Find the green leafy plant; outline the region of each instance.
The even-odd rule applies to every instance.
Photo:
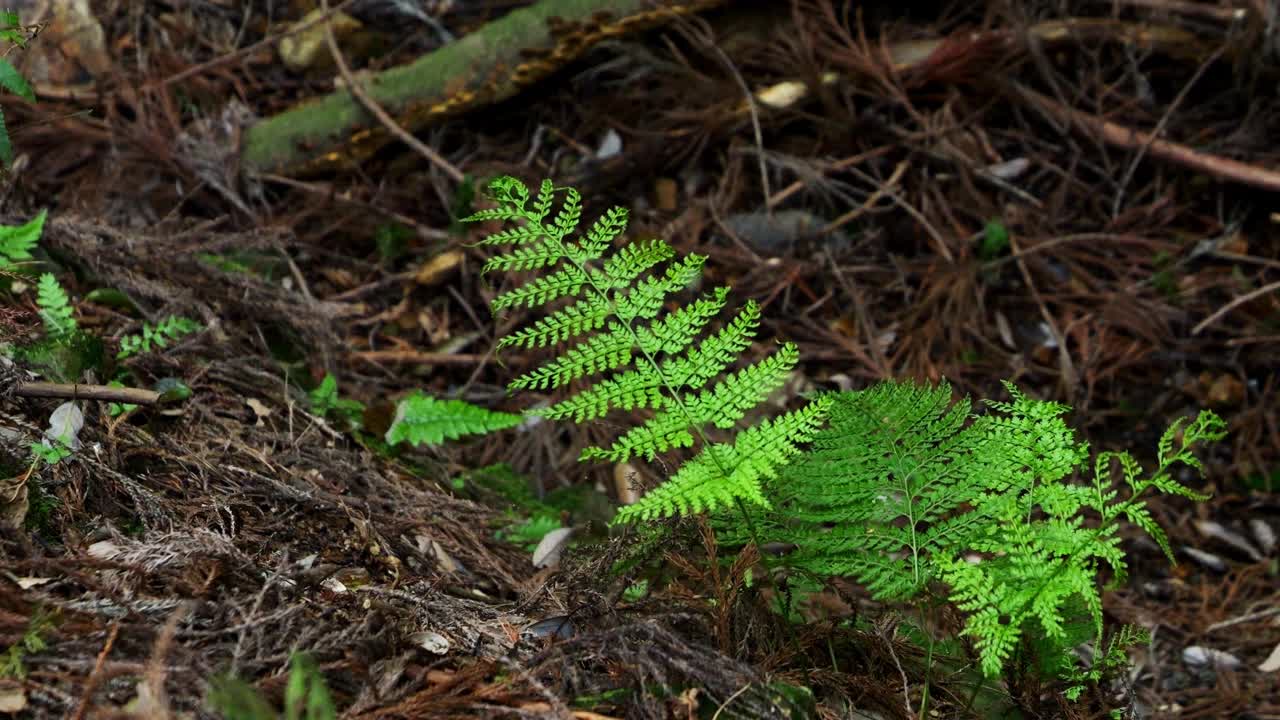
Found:
[[[986,224],[979,242],[978,253],[980,259],[984,261],[991,261],[1005,254],[1010,248],[1009,230],[1000,219],[991,219]]]
[[[227,720],[331,720],[337,717],[335,705],[320,671],[312,657],[303,653],[296,653],[290,657],[290,669],[285,689],[283,713],[278,712],[253,686],[239,679],[227,677],[214,680],[207,700],[211,708]]]
[[[596,421],[613,411],[644,411],[647,418],[604,447],[587,448],[580,459],[620,462],[696,446],[698,450],[670,479],[616,515],[621,522],[708,511],[727,545],[771,541],[795,549],[781,561],[808,578],[854,577],[881,601],[948,602],[968,615],[961,635],[971,640],[984,676],[998,676],[1015,655],[1070,683],[1071,697],[1113,667],[1137,636],[1123,629],[1105,645],[1100,586],[1108,575],[1119,582],[1127,568],[1118,533],[1124,519],[1141,527],[1171,556],[1166,538],[1145,506],[1153,491],[1204,499],[1171,478],[1177,463],[1201,469],[1192,448],[1225,437],[1225,423],[1211,412],[1174,423],[1160,440],[1158,467],[1149,477],[1127,453],[1102,453],[1089,484],[1072,481],[1090,454],[1062,419],[1069,407],[1030,399],[1009,383],[1010,402],[987,401],[988,412],[974,416],[970,402],[953,403],[950,387],[888,382],[863,391],[818,394],[800,409],[738,429],[752,409],[779,388],[798,360],[795,346],[788,343],[755,364],[737,366],[752,344],[761,310],[751,301],[716,330],[708,330],[727,302],[728,288],[716,288],[689,302],[675,297],[700,277],[704,257],[679,257],[664,241],[647,239],[612,248],[627,226],[627,211],[614,207],[582,233],[580,195],[544,182],[535,198],[520,181],[500,177],[488,187],[497,207],[479,211],[466,220],[512,223],[479,242],[504,249],[485,264],[485,271],[533,273],[492,300],[493,311],[556,305],[541,318],[500,339],[498,347],[531,350],[556,346],[555,357],[512,381],[509,390],[555,391],[590,378],[593,382],[549,406],[526,410],[526,415],[582,423]],[[1089,670],[1081,670],[1073,649],[1091,639],[1103,652]],[[985,251],[992,256],[1005,251],[1008,231],[994,223],[986,234]],[[1111,477],[1118,466],[1125,495]]]
[[[34,90],[28,81],[6,57],[0,56],[0,87],[31,102],[35,101]],[[0,40],[9,44],[4,54],[15,47],[25,47],[27,40],[26,30],[21,24],[17,13],[10,11],[0,11]],[[5,119],[2,111],[0,111],[0,161],[5,169],[11,168],[13,160],[13,150]]]
[[[51,338],[66,338],[71,336],[78,328],[69,298],[53,274],[45,272],[40,278],[37,290],[37,305],[47,333]]]
[[[30,618],[21,639],[8,647],[0,657],[0,678],[10,678],[25,679],[27,675],[25,660],[27,655],[42,652],[48,645],[43,635],[54,627],[55,616],[41,609],[37,609]]]
[[[1034,623],[1034,635],[1055,674],[1070,675],[1072,648],[1086,639],[1069,627],[1083,618],[1101,648],[1103,631],[1099,576],[1106,570],[1122,579],[1126,566],[1118,532],[1122,517],[1142,528],[1174,559],[1163,532],[1150,516],[1144,495],[1151,490],[1197,499],[1205,499],[1171,478],[1175,463],[1201,469],[1192,446],[1222,439],[1226,424],[1211,412],[1175,422],[1160,440],[1157,471],[1147,478],[1128,453],[1102,453],[1097,459],[1091,485],[1066,482],[1089,458],[1088,444],[1077,441],[1061,417],[1069,407],[1031,399],[1006,382],[1012,402],[986,401],[991,412],[972,417],[968,400],[953,404],[950,387],[885,382],[865,391],[833,394],[830,425],[813,440],[813,450],[788,467],[770,488],[776,510],[759,521],[759,537],[796,546],[785,562],[820,577],[853,576],[881,600],[911,600],[926,594],[937,580],[950,589],[946,599],[969,615],[962,634],[973,639],[985,675],[996,677]],[[1123,500],[1111,480],[1111,466],[1118,466],[1130,494]]]
[[[480,434],[513,427],[523,421],[523,417],[516,414],[496,412],[458,400],[441,400],[416,391],[399,402],[394,420],[385,437],[387,443],[393,445],[406,441],[414,445],[427,444],[435,445],[471,434]]]
[[[322,417],[335,414],[343,418],[353,427],[359,427],[365,407],[358,401],[339,397],[337,379],[329,372],[324,378],[308,395],[312,412]]]
[[[495,533],[495,538],[521,547],[527,551],[532,552],[547,533],[560,528],[561,524],[558,514],[536,514],[522,522],[500,530]]]
[[[47,215],[47,210],[41,210],[33,219],[22,225],[16,226],[10,226],[0,225],[0,269],[12,269],[16,263],[31,260],[33,251],[41,238]]]
[[[51,442],[36,442],[31,444],[32,453],[41,460],[50,465],[54,465],[69,457],[74,454],[74,450],[69,446],[61,442],[55,441]]]
[[[121,346],[116,359],[123,360],[139,354],[151,352],[155,349],[167,347],[170,341],[177,340],[189,334],[200,331],[202,327],[199,323],[188,318],[170,315],[155,325],[144,323],[141,333],[126,336],[121,339]]]
[[[719,288],[664,313],[677,294],[699,279],[705,258],[695,254],[680,259],[668,244],[656,238],[630,243],[608,252],[627,227],[627,210],[614,207],[579,234],[582,211],[579,192],[544,181],[535,199],[520,181],[506,177],[494,180],[488,188],[498,207],[478,211],[466,221],[500,220],[516,226],[488,235],[479,244],[506,248],[486,262],[484,272],[549,271],[498,295],[490,304],[495,312],[516,308],[538,308],[563,299],[567,303],[499,340],[499,348],[540,348],[574,341],[555,358],[511,382],[510,390],[555,390],[591,376],[605,377],[549,407],[530,409],[526,414],[581,423],[597,420],[614,410],[652,410],[653,416],[604,447],[587,448],[580,459],[622,462],[639,455],[651,460],[668,450],[700,446],[700,451],[665,483],[617,514],[617,521],[646,519],[742,504],[767,505],[761,483],[774,476],[821,424],[828,403],[823,399],[775,419],[766,419],[717,443],[712,435],[734,430],[745,415],[782,385],[798,360],[797,348],[788,342],[764,359],[730,373],[730,368],[749,349],[760,319],[760,308],[752,301],[718,330],[699,339],[727,302],[728,288]],[[557,195],[563,199],[554,215]]]
[[[101,366],[103,359],[103,347],[100,339],[80,330],[74,316],[74,309],[66,292],[51,273],[43,273],[37,283],[36,304],[45,330],[44,337],[14,348],[14,355],[27,363],[28,367],[35,369],[54,380],[68,382],[76,381],[86,368]]]

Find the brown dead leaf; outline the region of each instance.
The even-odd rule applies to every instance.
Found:
[[[415,282],[421,285],[428,286],[435,285],[460,266],[464,258],[464,254],[458,250],[452,250],[435,256],[422,265],[415,274]]]
[[[1243,383],[1233,375],[1223,374],[1212,381],[1207,388],[1207,400],[1210,405],[1238,405],[1243,401],[1245,389]]]

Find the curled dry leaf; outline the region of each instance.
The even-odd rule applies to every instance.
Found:
[[[413,633],[410,637],[410,641],[430,653],[437,655],[443,655],[447,654],[450,648],[450,644],[449,639],[437,632],[428,630]]]
[[[1226,563],[1219,557],[1215,554],[1190,547],[1183,546],[1182,551],[1200,565],[1216,572],[1224,572],[1228,569]]]
[[[1211,666],[1217,669],[1226,670],[1236,670],[1242,666],[1242,662],[1235,656],[1227,652],[1201,646],[1189,646],[1183,650],[1182,657],[1185,664],[1196,666]]]
[[[563,551],[573,533],[573,528],[558,528],[547,533],[538,544],[533,553],[532,560],[533,565],[538,568],[552,567],[558,564]]]

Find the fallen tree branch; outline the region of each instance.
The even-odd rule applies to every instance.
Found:
[[[387,109],[398,125],[412,134],[440,121],[501,101],[555,72],[603,40],[654,27],[681,16],[721,5],[727,0],[541,0],[530,6],[514,11],[412,63],[381,72],[363,85],[370,101]],[[257,123],[245,131],[241,148],[242,169],[250,174],[304,175],[339,168],[367,158],[395,138],[358,100],[347,87]]]

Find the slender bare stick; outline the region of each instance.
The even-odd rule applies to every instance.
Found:
[[[1150,133],[1124,126],[1062,104],[1048,97],[1015,83],[1014,91],[1032,104],[1050,115],[1069,119],[1074,126],[1096,134],[1107,144],[1131,150],[1145,149],[1148,155],[1224,180],[1235,182],[1273,192],[1280,191],[1280,172],[1229,158],[1201,152],[1183,144],[1161,139]]]
[[[431,163],[444,171],[455,183],[460,184],[466,180],[464,174],[438,152],[416,138],[397,123],[365,90],[358,80],[352,73],[336,43],[331,24],[327,23],[323,26],[326,42],[337,67],[351,95],[393,135],[423,156]],[[321,7],[325,14],[329,12],[327,0],[321,0]]]
[[[1197,335],[1224,315],[1238,306],[1251,301],[1266,294],[1280,289],[1280,280],[1256,289],[1231,301],[1197,324],[1191,331],[1191,335]]]
[[[13,392],[15,396],[32,398],[39,397],[94,400],[120,402],[141,405],[151,405],[156,403],[160,396],[159,392],[136,388],[122,388],[99,385],[69,384],[38,382],[26,382],[18,385]]]

